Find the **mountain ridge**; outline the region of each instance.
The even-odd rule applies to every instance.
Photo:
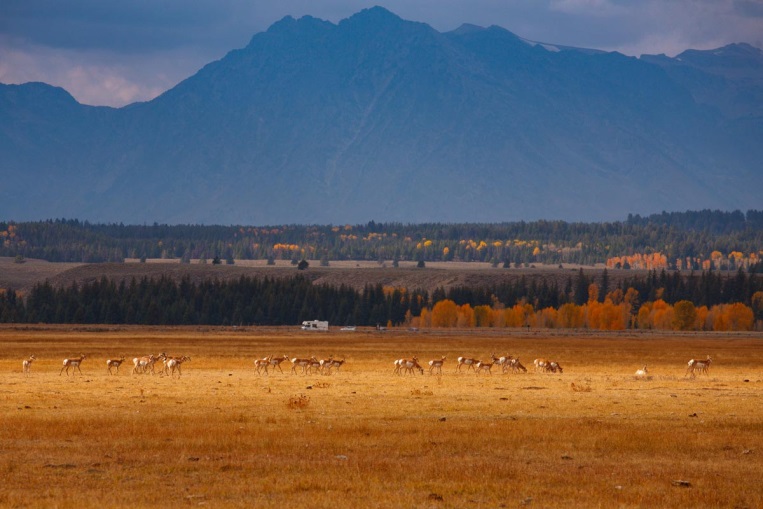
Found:
[[[763,181],[756,165],[763,155],[754,142],[761,128],[757,98],[763,87],[748,77],[762,73],[752,47],[732,47],[735,68],[720,75],[702,59],[723,59],[723,55],[690,54],[689,62],[662,56],[629,57],[619,54],[532,43],[501,27],[459,29],[441,33],[422,23],[407,21],[381,7],[364,10],[336,24],[310,17],[284,17],[242,47],[207,65],[154,100],[114,109],[73,104],[52,87],[37,101],[18,101],[19,93],[0,84],[0,166],[10,185],[0,192],[0,216],[18,220],[64,217],[129,222],[278,224],[383,221],[494,221],[547,218],[603,220],[662,210],[760,207],[754,188]]]

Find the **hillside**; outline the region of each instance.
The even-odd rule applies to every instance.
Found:
[[[373,220],[411,222],[504,221],[542,218],[601,221],[638,213],[706,208],[733,209],[760,208],[763,125],[760,108],[761,51],[748,45],[721,52],[690,51],[681,60],[664,57],[638,59],[610,53],[530,43],[503,28],[466,26],[445,34],[377,7],[364,10],[336,24],[309,17],[285,18],[252,38],[249,44],[208,65],[156,99],[118,109],[79,105],[66,91],[43,84],[0,85],[0,218],[19,221],[62,217],[131,223],[276,224],[340,224]]]
[[[366,284],[421,289],[431,292],[439,287],[448,288],[462,286],[481,288],[517,280],[524,277],[529,281],[535,278],[546,280],[550,284],[556,281],[562,288],[570,277],[575,278],[579,268],[538,267],[517,269],[492,268],[489,264],[444,262],[430,264],[426,269],[417,269],[414,262],[402,262],[400,268],[382,267],[374,262],[356,262],[334,263],[333,267],[319,267],[315,260],[307,271],[300,271],[283,261],[273,268],[260,263],[240,263],[236,265],[182,264],[176,262],[85,264],[52,263],[30,260],[23,264],[14,264],[12,259],[0,257],[0,288],[11,288],[26,293],[37,283],[48,281],[55,286],[68,287],[75,283],[79,285],[95,281],[104,277],[120,282],[134,279],[167,277],[177,282],[186,276],[195,282],[216,279],[222,281],[235,280],[241,277],[265,277],[276,278],[303,275],[317,284],[326,284],[338,287],[343,284],[361,291]],[[609,281],[615,285],[623,278],[627,278],[646,273],[642,271],[609,270]],[[589,275],[601,275],[602,268],[585,267],[584,272]]]

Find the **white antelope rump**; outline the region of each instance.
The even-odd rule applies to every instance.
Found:
[[[491,375],[493,375],[492,374],[491,370],[494,364],[493,362],[489,362],[478,361],[476,365],[476,374],[478,375],[482,372],[484,371]]]
[[[82,374],[80,366],[82,361],[85,359],[85,355],[81,354],[80,358],[70,358],[64,359],[62,368],[59,374],[60,376],[65,369],[68,377],[69,367],[73,368],[77,370]]]
[[[635,377],[638,378],[646,378],[648,375],[648,370],[646,365],[644,365],[643,368],[639,369],[635,372]]]
[[[274,371],[276,367],[277,368],[278,368],[281,373],[283,373],[283,371],[280,365],[283,361],[288,361],[289,357],[288,356],[284,354],[284,355],[280,357],[276,357],[270,356],[269,366],[272,367]],[[267,368],[266,371],[267,373]]]
[[[428,363],[430,367],[429,370],[430,375],[433,375],[433,370],[438,372],[436,373],[442,375],[442,367],[446,359],[446,356],[442,356],[442,358],[438,360],[437,359],[431,360]]]
[[[118,375],[119,369],[119,368],[124,361],[125,361],[125,357],[123,356],[119,359],[109,359],[106,361],[107,369],[110,376],[112,373],[112,368],[116,368],[116,372]]]
[[[307,375],[307,369],[313,361],[317,361],[314,356],[310,358],[293,358],[289,361],[292,363],[292,370],[291,368],[292,373],[296,374],[296,368],[301,366],[302,370],[302,374]]]
[[[29,358],[24,360],[22,364],[23,371],[24,375],[29,376],[31,368],[32,362],[37,359],[34,355],[30,355]]]
[[[698,370],[701,375],[703,373],[709,376],[709,368],[712,360],[709,354],[706,360],[698,360],[692,359],[688,362],[687,369],[685,375],[686,377],[690,372],[693,378],[696,376],[695,373]]]
[[[153,375],[154,371],[154,365],[157,359],[157,357],[152,354],[151,355],[133,358],[134,367],[132,371],[133,374],[144,373],[151,372]],[[161,359],[165,357],[164,354],[160,354]]]
[[[479,362],[477,359],[471,358],[461,357],[457,357],[457,371],[460,371],[462,366],[465,365],[467,366],[467,370],[470,369],[474,369],[475,365]]]
[[[256,359],[254,362],[257,375],[262,373],[260,372],[264,369],[265,374],[268,374],[268,366],[273,355],[260,359]]]
[[[544,359],[534,359],[535,371],[550,372],[557,373],[555,372],[563,373],[563,370],[559,363],[555,361],[551,361]]]
[[[166,367],[170,372],[170,376],[174,376],[175,369],[176,371],[177,369],[179,378],[182,375],[181,366],[183,363],[191,360],[191,357],[183,356],[179,358],[172,358],[167,362]]]

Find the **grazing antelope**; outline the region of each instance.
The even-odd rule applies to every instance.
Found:
[[[474,369],[474,365],[478,363],[479,362],[477,359],[471,358],[462,357],[458,357],[457,360],[458,364],[457,367],[457,371],[461,371],[460,370],[463,365],[467,365],[467,370],[471,368],[472,369]]]
[[[82,374],[80,366],[81,362],[85,359],[85,355],[81,354],[80,358],[70,358],[64,359],[62,368],[59,374],[60,376],[65,369],[68,377],[68,372],[70,367],[75,368]]]
[[[442,367],[446,358],[445,356],[442,356],[442,358],[438,360],[430,360],[428,364],[430,365],[429,372],[431,376],[433,374],[433,370],[436,370],[438,374],[442,375]]]
[[[648,370],[646,365],[644,365],[643,368],[639,369],[635,372],[635,377],[638,378],[646,378],[648,375]]]
[[[696,376],[695,371],[699,370],[700,374],[703,373],[709,376],[709,367],[712,361],[712,360],[709,354],[706,360],[699,360],[691,359],[688,363],[687,370],[685,376],[691,373],[693,379]]]
[[[517,373],[517,372],[521,371],[525,373],[527,372],[527,370],[522,364],[519,359],[520,358],[515,358],[510,361],[510,366],[512,370],[513,373]]]
[[[563,373],[562,367],[555,361],[551,361],[544,359],[535,359],[534,362],[535,367],[535,371],[551,372],[556,373],[556,372]]]
[[[36,360],[36,358],[34,355],[30,355],[28,359],[24,360],[22,364],[23,370],[23,372],[27,377],[30,373],[31,365],[34,360]]]
[[[256,359],[254,362],[257,374],[260,374],[262,369],[264,369],[266,375],[268,372],[268,366],[272,358],[272,355],[261,359]]]
[[[482,371],[486,371],[488,374],[492,375],[491,368],[492,368],[494,364],[493,362],[489,362],[477,361],[476,368],[476,374],[479,375]]]
[[[496,357],[494,353],[492,353],[491,356],[492,363],[495,365],[501,366],[503,372],[505,373],[509,368],[511,362],[513,358],[510,354],[500,357]]]
[[[414,369],[418,369],[423,376],[424,371],[422,367],[419,365],[417,357],[413,357],[412,359],[400,359],[401,363],[400,365],[404,372],[415,376]]]
[[[191,360],[191,357],[184,356],[180,358],[170,358],[165,367],[170,370],[170,376],[173,376],[176,369],[177,369],[179,378],[182,374],[181,369],[181,365],[185,362]]]
[[[307,369],[311,362],[316,360],[314,356],[309,359],[305,358],[293,358],[289,361],[292,363],[292,370],[291,368],[292,373],[296,374],[296,369],[298,366],[302,368],[302,374],[307,374]]]
[[[269,363],[269,364],[273,369],[278,368],[281,373],[283,373],[283,371],[280,365],[283,361],[285,361],[290,360],[288,356],[284,354],[282,357],[275,357],[271,356]]]
[[[125,361],[125,357],[123,356],[119,359],[110,359],[106,361],[108,372],[111,376],[112,372],[112,368],[116,368],[116,372],[118,375],[119,368],[121,364]]]

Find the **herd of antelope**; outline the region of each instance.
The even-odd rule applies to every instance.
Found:
[[[346,359],[334,359],[332,355],[326,359],[318,359],[314,356],[305,358],[271,355],[254,361],[256,374],[269,374],[269,369],[283,371],[280,364],[288,360],[291,364],[291,373],[305,375],[316,373],[329,376],[333,370],[338,373]],[[477,375],[484,373],[492,375],[492,368],[497,365],[503,373],[527,373],[526,369],[519,359],[509,355],[498,357],[493,353],[490,357],[490,361],[483,361],[470,357],[457,357],[456,372],[473,370]],[[163,352],[157,355],[150,355],[133,358],[133,366],[132,374],[157,374],[155,366],[161,360],[162,366],[157,373],[174,377],[176,370],[179,378],[182,374],[181,367],[183,363],[191,360],[189,356],[172,357]],[[394,375],[415,375],[417,370],[423,376],[424,370],[416,356],[409,359],[405,358],[394,360]],[[709,354],[706,359],[690,359],[684,377],[690,376],[695,379],[697,373],[708,375],[712,360]],[[563,367],[556,361],[539,358],[533,361],[535,372],[548,373],[563,373]],[[71,368],[73,376],[78,371],[82,375],[81,365],[87,356],[83,355],[64,359],[59,375],[65,371],[68,377]],[[442,369],[447,357],[443,356],[439,359],[433,359],[428,362],[430,375],[442,375]],[[125,356],[106,360],[107,371],[109,375],[118,374]],[[22,364],[23,375],[30,376],[32,363],[36,360],[35,355],[30,355]],[[646,365],[635,372],[635,379],[651,379]]]
[[[268,368],[273,369],[274,373],[276,368],[282,373],[281,363],[285,361],[290,361],[291,365],[291,372],[297,375],[297,369],[300,368],[300,373],[306,375],[315,372],[325,375],[330,375],[333,368],[337,373],[345,362],[345,358],[339,359],[334,359],[332,355],[326,359],[318,359],[314,356],[307,358],[300,358],[298,357],[290,358],[286,355],[277,357],[270,354],[270,356],[254,360],[256,374],[268,374]]]
[[[527,372],[527,370],[520,360],[508,354],[497,358],[493,352],[490,357],[490,361],[483,361],[470,357],[458,357],[456,371],[460,373],[465,365],[465,371],[473,370],[478,375],[482,373],[492,374],[492,368],[498,365],[504,374],[510,371],[514,373]],[[394,369],[393,374],[399,375],[410,374],[415,375],[416,369],[423,375],[425,369],[420,365],[417,356],[410,359],[398,359],[394,361]],[[563,372],[558,362],[541,359],[535,359],[535,372]],[[443,356],[439,359],[433,359],[428,362],[430,375],[441,375],[443,366],[447,358]]]
[[[133,374],[157,374],[155,366],[159,360],[163,363],[158,373],[174,377],[176,371],[179,378],[182,374],[181,366],[184,362],[192,360],[188,356],[176,357],[171,357],[164,353],[157,355],[151,354],[147,356],[133,358],[134,367],[132,371]],[[86,358],[85,353],[77,357],[72,357],[64,359],[59,375],[62,375],[65,370],[67,377],[71,368],[73,376],[78,372],[82,375],[81,364]],[[110,375],[115,375],[119,373],[119,369],[125,360],[125,356],[117,358],[111,358],[106,361],[107,373]],[[23,373],[26,377],[30,375],[32,362],[37,359],[34,355],[30,355],[30,357],[24,360],[22,364]]]

